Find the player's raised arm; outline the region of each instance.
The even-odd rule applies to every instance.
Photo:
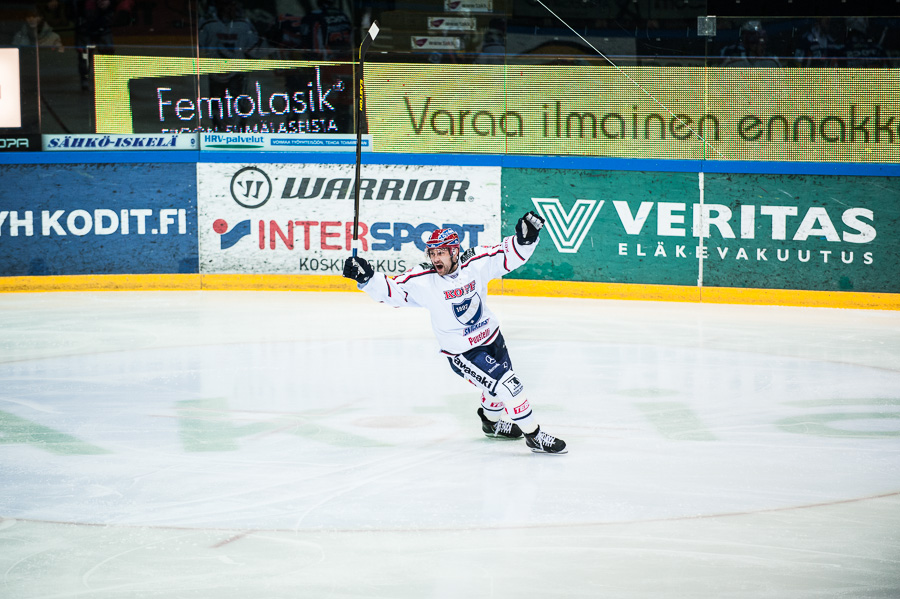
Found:
[[[376,272],[372,266],[364,258],[357,256],[351,256],[345,260],[343,276],[356,281],[359,288],[377,301],[396,307],[415,307],[419,306],[410,298],[407,290],[403,288],[402,282],[409,278],[416,269],[412,269],[400,277],[401,281],[387,276],[380,272]]]
[[[532,255],[539,241],[539,235],[544,223],[544,219],[536,213],[530,211],[521,217],[518,221],[515,228],[515,234],[504,238],[499,246],[493,246],[492,250],[488,247],[490,259],[489,278],[496,278],[501,277],[526,263]],[[475,257],[481,257],[477,253]]]

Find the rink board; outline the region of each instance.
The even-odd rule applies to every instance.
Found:
[[[191,164],[89,164],[38,164],[0,165],[0,254],[0,276],[108,275],[197,273],[196,168]]]
[[[897,230],[900,219],[900,179],[891,177],[780,175],[733,173],[723,174],[707,173],[702,178],[696,173],[531,169],[504,169],[504,230],[512,230],[520,214],[535,209],[548,221],[540,246],[527,264],[508,276],[522,279],[740,288],[900,293],[900,237]]]
[[[387,274],[396,274],[423,260],[424,237],[433,226],[456,227],[465,245],[490,244],[511,233],[520,214],[531,209],[548,219],[541,242],[530,262],[492,287],[505,294],[889,308],[900,306],[900,235],[900,179],[884,167],[817,170],[814,165],[791,172],[782,165],[768,173],[759,165],[728,173],[728,163],[592,162],[581,159],[436,157],[415,161],[416,157],[382,156],[363,166],[359,235],[362,254]],[[346,157],[320,156],[316,165],[267,156],[268,162],[247,161],[248,154],[208,157],[196,164],[184,159],[185,151],[171,163],[151,163],[144,156],[86,165],[73,153],[56,153],[41,164],[0,164],[5,185],[0,192],[0,254],[0,291],[107,289],[245,289],[354,290],[353,283],[339,279],[342,263],[351,248],[353,218],[353,168]]]

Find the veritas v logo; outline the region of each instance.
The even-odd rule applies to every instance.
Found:
[[[576,253],[591,227],[604,202],[594,200],[578,199],[568,213],[563,209],[559,198],[531,198],[538,212],[546,220],[546,228],[555,246],[560,253]]]

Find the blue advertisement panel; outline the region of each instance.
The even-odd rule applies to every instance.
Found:
[[[198,272],[196,189],[196,164],[90,164],[0,165],[0,276],[29,276],[97,274],[162,274]]]

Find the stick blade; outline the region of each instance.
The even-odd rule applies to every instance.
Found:
[[[378,24],[377,20],[372,23],[363,40],[360,49],[360,57],[364,56],[369,47],[374,40],[377,36],[380,30]]]

